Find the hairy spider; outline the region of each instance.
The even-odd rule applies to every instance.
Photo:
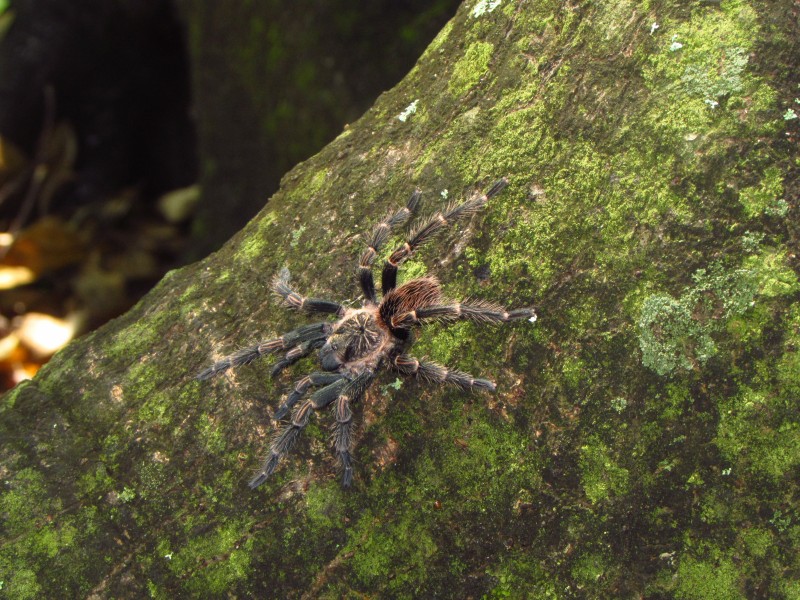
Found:
[[[351,485],[353,474],[353,415],[350,404],[358,401],[383,367],[430,382],[451,384],[463,390],[495,390],[495,383],[432,362],[417,359],[406,353],[414,341],[412,328],[428,323],[454,321],[459,319],[493,323],[527,318],[534,322],[536,315],[532,308],[506,310],[492,302],[480,301],[453,302],[443,298],[438,280],[433,277],[421,277],[397,286],[398,267],[418,248],[445,227],[474,213],[505,188],[508,182],[505,178],[495,182],[485,194],[476,193],[463,203],[450,205],[413,231],[405,242],[394,251],[385,262],[381,276],[382,301],[378,301],[372,270],[373,263],[395,227],[404,224],[416,210],[421,196],[419,189],[413,193],[406,206],[388,217],[373,229],[369,242],[359,261],[359,279],[364,298],[361,308],[349,308],[333,301],[303,297],[290,287],[288,270],[284,268],[273,280],[273,288],[289,307],[309,312],[334,315],[339,319],[334,322],[325,321],[301,327],[278,337],[241,350],[217,362],[199,374],[196,379],[205,380],[228,369],[238,367],[270,353],[285,351],[285,356],[272,367],[271,376],[318,349],[322,371],[311,373],[297,382],[293,390],[274,414],[276,420],[283,420],[312,386],[320,388],[294,410],[289,421],[272,441],[269,455],[259,472],[250,482],[251,489],[261,485],[275,470],[282,456],[287,453],[308,422],[312,411],[332,405],[334,414],[333,445],[342,469],[342,482],[345,487]]]

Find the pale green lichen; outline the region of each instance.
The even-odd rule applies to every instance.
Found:
[[[298,246],[301,237],[306,230],[306,225],[301,225],[293,231],[291,235],[290,246],[291,248],[295,248]]]
[[[411,116],[417,112],[419,100],[418,99],[411,102],[397,117],[398,120],[402,122],[406,122]]]
[[[760,279],[775,280],[764,268],[755,269],[756,256],[748,260],[750,268],[728,270],[719,263],[713,264],[707,269],[699,269],[693,275],[694,285],[685,289],[680,298],[676,299],[669,295],[655,294],[647,297],[643,302],[638,321],[639,340],[643,363],[661,375],[667,375],[679,369],[688,370],[705,364],[718,350],[712,335],[724,328],[732,317],[742,315],[752,307],[759,290]]]
[[[501,4],[502,0],[477,0],[477,1],[471,13],[472,18],[477,18],[482,16],[487,13],[491,13],[493,11]]]
[[[703,364],[716,353],[716,347],[710,336],[693,318],[689,307],[683,302],[668,295],[656,294],[648,297],[643,303],[638,323],[640,346],[643,364],[661,375],[666,375],[679,369],[691,370],[696,362]]]

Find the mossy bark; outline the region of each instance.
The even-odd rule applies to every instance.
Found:
[[[403,81],[318,155],[290,171],[267,208],[221,250],[204,261],[172,273],[129,313],[60,352],[38,375],[3,398],[0,582],[9,597],[253,596],[258,597],[506,597],[795,598],[800,594],[800,422],[800,293],[797,252],[798,25],[792,1],[587,2],[480,0],[466,2]],[[429,211],[502,175],[511,185],[472,223],[420,252],[407,271],[436,273],[451,296],[477,296],[516,306],[536,304],[540,320],[493,329],[463,324],[424,331],[414,352],[497,380],[499,393],[490,397],[419,386],[389,374],[374,386],[359,409],[358,475],[353,490],[341,491],[328,445],[329,414],[320,414],[277,475],[254,493],[245,485],[266,451],[272,427],[268,417],[293,379],[313,368],[307,360],[274,382],[264,360],[207,383],[192,377],[216,357],[304,322],[271,298],[267,282],[285,264],[304,293],[341,300],[357,298],[354,264],[370,225],[420,187]]]

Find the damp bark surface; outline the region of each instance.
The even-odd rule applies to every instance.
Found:
[[[213,256],[170,274],[130,312],[63,349],[35,378],[4,395],[0,410],[0,587],[10,597],[173,597],[796,598],[800,593],[800,422],[800,285],[798,281],[798,7],[793,2],[588,2],[466,1],[404,80],[318,154],[289,172],[265,209]],[[330,413],[318,414],[277,474],[254,492],[246,485],[266,454],[274,427],[269,418],[293,382],[318,366],[306,359],[273,381],[267,359],[203,383],[194,375],[220,357],[309,321],[282,308],[268,287],[284,265],[303,294],[359,304],[355,266],[372,224],[403,204],[415,187],[422,189],[424,214],[503,176],[511,183],[480,215],[425,247],[405,266],[408,275],[436,274],[449,297],[480,297],[510,306],[536,305],[540,319],[493,328],[465,323],[423,329],[413,353],[497,381],[497,394],[485,395],[428,387],[388,372],[375,383],[355,412],[361,425],[354,486],[342,491],[329,445]]]

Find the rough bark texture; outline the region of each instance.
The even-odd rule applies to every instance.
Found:
[[[800,423],[800,312],[797,249],[797,5],[791,1],[595,2],[468,1],[432,44],[408,77],[324,150],[289,173],[267,208],[217,254],[170,275],[131,312],[59,353],[35,379],[5,396],[2,408],[2,588],[11,597],[415,597],[797,598],[800,594]],[[468,226],[426,248],[406,271],[437,273],[451,296],[477,296],[516,306],[537,304],[540,321],[495,328],[473,326],[431,327],[414,352],[497,380],[499,392],[491,397],[423,387],[388,376],[375,385],[358,411],[362,426],[355,487],[342,492],[328,446],[330,415],[321,413],[275,478],[254,493],[245,486],[269,446],[269,415],[293,379],[313,368],[307,361],[273,383],[266,360],[206,383],[192,379],[212,359],[304,321],[282,309],[268,291],[269,278],[286,264],[304,293],[336,299],[357,298],[354,264],[370,225],[421,187],[429,210],[503,174],[512,185]]]

